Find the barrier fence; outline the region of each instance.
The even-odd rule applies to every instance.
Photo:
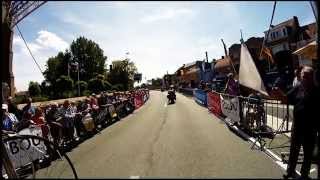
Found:
[[[266,99],[260,99],[260,102],[258,99],[239,96],[234,96],[222,93],[215,92],[215,91],[206,92],[200,89],[196,89],[193,91],[193,95],[196,102],[208,108],[208,110],[216,116],[225,118],[226,117],[231,123],[236,125],[250,134],[263,133],[268,133],[273,136],[277,134],[288,133],[290,132],[292,119],[292,114],[293,108],[287,104],[283,104],[279,101],[270,100]]]
[[[207,94],[206,92],[199,89],[195,89],[193,92],[193,96],[194,96],[196,102],[200,104],[200,105],[207,106]]]

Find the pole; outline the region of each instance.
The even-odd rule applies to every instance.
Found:
[[[205,52],[206,56],[206,61],[208,64],[208,55],[207,51]]]
[[[80,98],[80,85],[79,81],[80,83],[79,76],[79,62],[78,65],[78,69],[77,67],[78,71],[78,95]]]
[[[68,61],[68,76],[70,79],[70,66]]]

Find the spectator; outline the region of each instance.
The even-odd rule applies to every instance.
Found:
[[[301,69],[302,68],[299,68],[295,70],[294,73],[295,75],[292,86],[295,87],[299,85],[300,85],[301,81],[301,75],[300,77]]]
[[[74,115],[70,106],[69,100],[65,100],[61,109],[60,108],[60,113],[63,119],[63,125],[64,133],[63,131],[64,137],[67,143],[71,140],[73,139],[74,129],[74,121],[75,113]]]
[[[27,98],[27,104],[23,107],[22,112],[23,114],[27,112],[31,114],[33,116],[35,113],[35,108],[36,107],[32,106],[32,98],[28,97],[30,98]]]
[[[35,115],[31,118],[33,122],[37,125],[40,125],[45,123],[45,120],[44,115],[41,108],[40,107],[36,107],[38,108],[35,108]]]
[[[226,93],[233,96],[238,96],[239,94],[239,85],[238,81],[234,79],[234,77],[233,73],[230,73],[226,76],[228,77],[226,85],[224,92],[225,93]]]
[[[18,109],[16,104],[13,102],[13,98],[10,96],[7,101],[8,101],[8,109],[9,113],[13,113],[17,118],[17,119],[21,119],[22,112],[20,112],[22,111]]]
[[[78,119],[75,118],[77,113],[77,107],[75,103],[75,102],[72,101],[70,107],[71,111],[74,116],[74,124],[73,129],[74,133],[73,136],[76,141],[78,141],[80,139],[78,135],[79,135],[79,131],[78,133],[79,127],[76,126],[79,126],[79,122]]]
[[[297,163],[298,157],[300,150],[302,144],[303,147],[304,156],[303,163],[301,169],[301,178],[308,178],[311,166],[312,158],[315,145],[316,137],[316,123],[319,123],[316,121],[317,113],[317,106],[314,106],[315,103],[320,101],[319,94],[319,88],[314,85],[313,68],[306,66],[301,69],[301,84],[295,87],[287,93],[287,100],[289,103],[294,105],[294,113],[293,111],[294,118],[292,128],[290,152],[288,167],[286,176],[284,175],[285,178],[292,177],[296,177],[295,171]]]
[[[5,132],[8,131],[14,131],[12,132],[16,131],[16,128],[19,121],[18,120],[14,114],[13,113],[9,113],[8,109],[8,105],[6,104],[2,104],[2,110],[4,115],[3,118],[3,129]]]

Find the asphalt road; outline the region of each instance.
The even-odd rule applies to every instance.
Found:
[[[283,170],[278,166],[265,154],[258,150],[250,149],[251,144],[242,139],[229,130],[223,122],[209,113],[207,109],[202,107],[195,103],[193,99],[177,94],[177,102],[172,105],[167,105],[166,92],[155,91],[151,91],[149,100],[144,106],[137,110],[132,114],[105,129],[100,133],[82,143],[68,154],[74,165],[80,178],[178,178],[282,178]]]

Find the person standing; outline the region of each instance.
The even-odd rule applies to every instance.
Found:
[[[295,87],[299,85],[300,85],[301,81],[301,75],[300,77],[301,72],[301,68],[299,68],[295,70],[294,73],[295,75],[292,86]]]
[[[301,170],[301,178],[309,178],[309,175],[312,161],[313,151],[315,146],[316,136],[316,126],[317,120],[313,117],[316,117],[316,113],[317,109],[313,104],[319,101],[319,88],[314,86],[313,72],[313,68],[308,66],[304,66],[301,71],[301,84],[297,86],[292,88],[287,94],[287,102],[294,105],[294,109],[293,113],[294,117],[293,122],[291,136],[291,140],[289,160],[288,166],[287,173],[283,178],[296,177],[297,175],[295,172],[296,167],[299,154],[301,146],[303,147],[304,156],[302,165]]]
[[[239,85],[238,81],[234,79],[234,77],[233,73],[230,73],[226,76],[228,77],[226,85],[224,92],[230,95],[234,96],[238,96],[239,94]]]

